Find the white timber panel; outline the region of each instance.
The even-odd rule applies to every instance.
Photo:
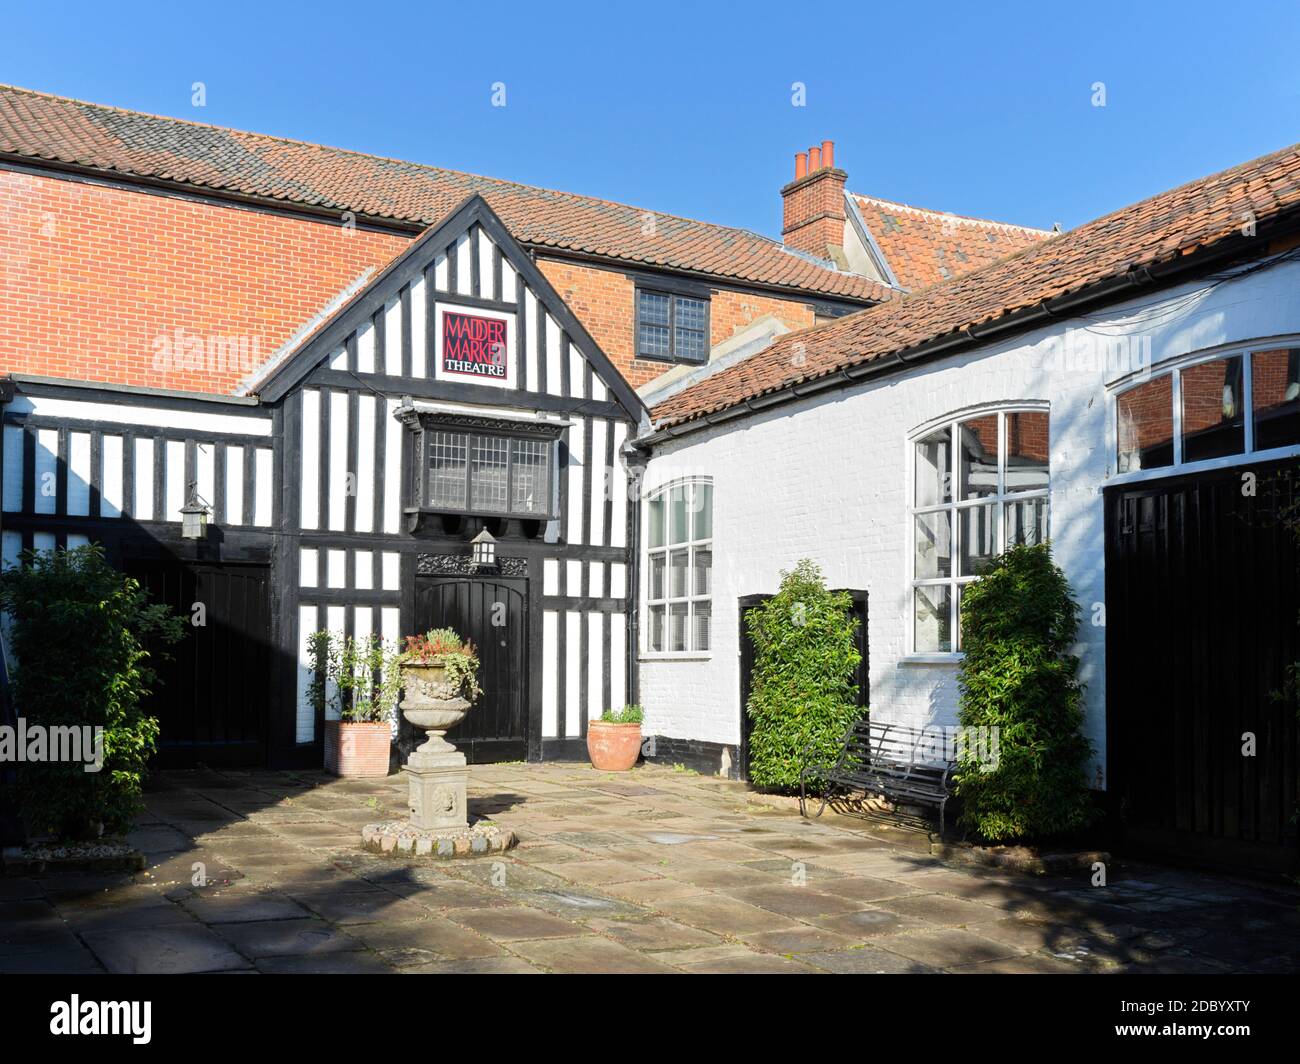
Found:
[[[626,662],[626,618],[624,613],[614,613],[609,616],[610,632],[610,692],[611,708],[620,709],[627,701]]]
[[[37,514],[53,514],[56,510],[58,439],[58,431],[54,429],[39,429],[36,434],[35,461],[35,490],[34,509]]]
[[[132,515],[137,520],[154,520],[156,516],[154,493],[155,447],[153,439],[137,438],[135,444],[134,498],[132,502]]]
[[[196,476],[197,482],[196,489],[202,501],[210,506],[215,498],[215,445],[210,443],[197,443],[196,448]]]
[[[376,476],[375,461],[375,414],[376,400],[373,395],[361,394],[358,398],[358,412],[356,432],[357,446],[357,467],[355,484],[356,498],[355,532],[372,532],[374,523]]]
[[[89,514],[91,470],[91,438],[89,433],[81,432],[71,432],[68,436],[68,465],[66,511],[71,516],[85,516]]]
[[[315,711],[310,700],[310,689],[313,679],[308,650],[308,640],[317,628],[317,607],[303,604],[299,609],[298,633],[297,690],[296,739],[299,743],[312,742],[315,737]]]
[[[331,531],[345,531],[346,504],[349,481],[347,461],[347,448],[349,427],[348,410],[348,394],[344,392],[331,392],[330,397],[329,478],[328,507],[328,526]]]
[[[604,669],[603,632],[604,614],[597,612],[587,613],[587,644],[588,688],[587,717],[588,721],[598,719],[603,711],[603,683]]]
[[[315,548],[305,548],[300,548],[300,577],[299,581],[301,587],[316,587],[318,580],[319,551]]]
[[[587,398],[586,391],[585,372],[586,362],[576,345],[570,344],[568,349],[570,394],[574,397],[581,398]],[[548,327],[550,323],[548,318]]]
[[[542,645],[538,650],[542,657],[542,732],[545,737],[558,737],[557,689],[558,677],[556,654],[558,634],[558,613],[554,611],[544,611]]]
[[[470,258],[472,250],[469,234],[461,234],[457,239],[455,244],[456,266],[456,290],[458,294],[465,295],[471,294],[471,263]]]
[[[596,419],[590,423],[592,435],[591,451],[592,459],[589,474],[591,478],[590,505],[590,545],[602,546],[606,543],[605,518],[605,501],[609,488],[608,468],[606,464],[606,444],[608,424],[605,420]]]
[[[208,413],[114,403],[24,396],[16,399],[9,405],[9,412],[63,420],[72,419],[157,428],[174,428],[183,426],[186,431],[198,434],[216,433],[270,437],[273,431],[271,419],[267,416]]]
[[[545,390],[548,394],[558,396],[563,393],[563,368],[559,327],[550,315],[545,314]],[[533,390],[542,391],[539,386]]]
[[[3,430],[4,459],[3,464],[3,507],[6,512],[17,512],[22,510],[24,432],[20,425],[4,425]]]
[[[258,526],[268,526],[272,525],[273,503],[273,451],[267,448],[258,448],[254,454],[255,483],[253,523]]]
[[[316,390],[305,390],[302,394],[302,421],[301,458],[302,481],[300,488],[301,509],[300,524],[303,529],[318,529],[320,525],[320,510],[319,487],[320,464],[319,459],[321,410],[320,393]]]
[[[539,375],[539,356],[537,328],[537,300],[531,289],[525,288],[525,309],[524,320],[521,324],[525,331],[525,355],[527,390],[544,391],[544,382]]]
[[[100,511],[103,517],[116,518],[122,515],[124,505],[123,484],[123,453],[124,441],[122,436],[106,434],[101,437],[101,488]]]
[[[427,377],[426,354],[426,285],[423,275],[410,286],[412,375],[417,378]]]
[[[382,585],[384,590],[400,590],[400,554],[396,552],[384,552],[381,559],[382,577]]]
[[[366,321],[358,329],[356,333],[357,369],[359,373],[374,373],[376,368],[376,331],[372,321]]]
[[[399,405],[399,400],[390,398],[385,401],[385,459],[384,482],[384,533],[395,534],[399,532],[401,519],[401,475],[402,425],[394,415]]]
[[[584,498],[583,483],[585,471],[582,464],[584,448],[585,422],[576,420],[568,429],[569,439],[567,518],[568,522],[566,539],[569,543],[582,544],[582,510]]]
[[[402,349],[403,337],[401,303],[400,298],[386,304],[384,311],[384,349],[383,358],[384,372],[389,375],[400,376],[402,371]]]
[[[226,478],[225,501],[226,512],[224,518],[225,522],[232,525],[243,525],[244,449],[241,445],[227,445],[226,450]]]
[[[622,548],[626,547],[626,535],[627,515],[629,503],[629,481],[626,468],[622,458],[622,448],[627,438],[628,426],[623,422],[614,422],[612,428],[614,435],[614,457],[613,466],[610,472],[610,486],[613,502],[609,543],[611,547]]]
[[[184,504],[186,495],[185,473],[186,445],[181,441],[167,441],[165,447],[165,478],[164,519],[170,521],[178,521],[182,519],[181,508]]]
[[[578,736],[581,732],[581,714],[580,691],[582,662],[581,655],[581,641],[582,613],[571,611],[565,613],[566,631],[566,653],[565,734],[570,737]]]

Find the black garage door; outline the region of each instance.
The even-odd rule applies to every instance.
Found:
[[[185,622],[185,638],[166,650],[172,657],[159,668],[162,683],[146,706],[160,721],[159,751],[154,762],[163,767],[186,767],[201,763],[217,766],[260,766],[266,763],[268,726],[273,684],[267,565],[182,563],[171,560],[129,560],[123,567],[145,587],[154,601],[167,603]],[[202,625],[193,625],[197,603],[202,605]]]
[[[1130,849],[1243,869],[1280,870],[1300,867],[1295,816],[1300,797],[1296,699],[1281,696],[1290,663],[1297,661],[1300,614],[1297,545],[1287,520],[1295,503],[1299,466],[1292,464],[1223,471],[1110,491],[1107,495],[1107,746],[1111,789],[1119,795],[1125,843]]]

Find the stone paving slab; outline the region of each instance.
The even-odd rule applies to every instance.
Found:
[[[363,947],[357,939],[324,921],[313,919],[297,919],[220,925],[216,931],[243,954],[253,959],[274,956],[316,954],[359,949]]]
[[[160,974],[169,975],[214,972],[247,967],[248,961],[210,929],[193,922],[188,926],[161,928],[140,928],[88,932],[81,936],[85,944],[111,974]]]
[[[0,878],[0,972],[190,971],[450,974],[566,972],[837,973],[1295,972],[1300,966],[1300,893],[1284,887],[1150,865],[1112,863],[1107,887],[1093,888],[1086,879],[1031,879],[996,870],[948,867],[929,853],[925,833],[833,814],[805,822],[788,801],[750,795],[743,784],[655,766],[614,775],[564,763],[470,767],[470,810],[518,834],[520,846],[507,854],[445,867],[362,851],[359,827],[405,810],[404,779],[339,780],[311,771],[197,771],[155,773],[133,837],[149,858],[141,873]],[[196,862],[208,878],[196,887]]]

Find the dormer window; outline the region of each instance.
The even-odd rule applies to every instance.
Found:
[[[450,415],[411,412],[406,420],[412,429],[413,512],[545,520],[558,516],[554,487],[558,440],[564,424],[553,421],[512,421]]]

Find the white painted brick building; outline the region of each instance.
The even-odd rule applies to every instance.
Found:
[[[873,714],[914,724],[955,725],[958,694],[956,660],[927,660],[909,652],[912,437],[932,421],[1009,404],[1042,403],[1050,410],[1050,534],[1055,554],[1082,608],[1078,642],[1089,736],[1104,774],[1106,629],[1094,623],[1094,605],[1105,602],[1104,486],[1116,478],[1115,386],[1135,378],[1124,366],[1105,365],[1107,349],[1132,357],[1131,367],[1150,359],[1149,374],[1188,357],[1262,339],[1272,345],[1300,332],[1300,263],[1286,261],[1236,280],[1203,279],[969,351],[688,433],[654,445],[645,475],[646,495],[683,478],[710,477],[713,487],[712,650],[678,655],[647,653],[644,617],[639,672],[647,733],[728,746],[731,761],[740,738],[739,597],[777,591],[781,572],[807,556],[820,564],[830,587],[865,589],[869,594],[870,703]],[[647,601],[647,566],[642,566],[641,601]]]

